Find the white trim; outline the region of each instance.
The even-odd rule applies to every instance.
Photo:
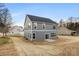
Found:
[[[46,29],[46,24],[44,22],[42,25],[42,29],[46,30],[45,29]],[[44,25],[44,28],[43,27]]]
[[[37,27],[35,28],[33,29],[38,29],[37,26],[38,26],[37,22],[31,22],[34,24],[31,24]]]
[[[27,31],[58,31],[56,30],[24,30]]]
[[[31,24],[31,40],[33,40],[32,37],[32,21]]]

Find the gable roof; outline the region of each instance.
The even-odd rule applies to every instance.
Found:
[[[58,34],[65,34],[65,35],[69,34],[73,32],[77,32],[72,30],[71,30],[65,27],[59,27],[58,30]]]
[[[57,24],[57,23],[48,18],[40,17],[39,16],[27,15],[30,19],[32,21],[38,21],[42,22],[53,23]]]

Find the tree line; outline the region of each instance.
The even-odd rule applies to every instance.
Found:
[[[71,30],[76,31],[79,35],[79,20],[78,22],[79,18],[74,17],[70,17],[67,21],[63,21],[63,19],[60,20],[59,27],[63,27],[63,26]]]
[[[78,34],[79,32],[79,22],[71,22],[67,23],[67,26],[66,26],[68,29],[76,31]]]

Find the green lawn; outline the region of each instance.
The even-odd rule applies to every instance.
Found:
[[[0,45],[2,45],[8,43],[9,43],[10,38],[8,37],[0,37]]]

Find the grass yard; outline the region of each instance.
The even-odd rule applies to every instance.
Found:
[[[12,41],[9,37],[0,37],[0,56],[14,56],[18,55],[17,51]]]
[[[9,37],[0,37],[0,45],[4,45],[3,44],[9,43],[10,39]]]

